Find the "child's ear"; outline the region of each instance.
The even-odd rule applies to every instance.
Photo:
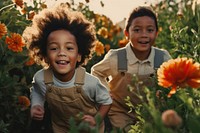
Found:
[[[79,53],[78,56],[77,61],[80,62],[82,57]]]
[[[127,39],[129,39],[129,35],[128,31],[124,29],[124,35],[125,35]]]

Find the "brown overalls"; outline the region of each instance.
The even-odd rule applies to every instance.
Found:
[[[119,128],[123,129],[124,132],[128,132],[131,128],[132,127],[130,126],[135,124],[137,120],[136,115],[134,111],[129,113],[130,107],[127,106],[129,105],[126,105],[125,99],[128,95],[130,98],[130,100],[133,105],[136,105],[140,103],[141,101],[135,93],[143,95],[142,86],[145,85],[149,84],[151,83],[146,83],[150,81],[147,74],[147,76],[141,76],[139,77],[140,81],[143,81],[143,84],[141,85],[138,84],[138,87],[134,87],[134,89],[133,91],[129,91],[128,86],[129,84],[133,84],[131,80],[133,76],[129,73],[125,73],[123,74],[119,73],[110,83],[110,88],[113,99],[113,102],[110,110],[108,114],[110,120],[113,127],[114,128]]]
[[[143,82],[143,84],[139,84],[136,80],[136,83],[133,82],[132,77],[133,79],[133,74],[127,73],[127,66],[126,57],[123,55],[126,55],[126,53],[117,53],[121,56],[118,56],[118,73],[109,83],[111,93],[113,98],[113,102],[110,110],[108,114],[108,116],[112,125],[114,129],[119,128],[120,128],[126,133],[131,129],[131,125],[133,125],[135,124],[137,120],[136,115],[133,108],[133,111],[129,113],[130,109],[131,108],[126,105],[125,97],[126,99],[128,95],[129,96],[131,102],[134,106],[140,103],[141,103],[141,101],[137,94],[144,95],[143,89],[144,85],[148,86],[148,87],[152,86],[152,81],[151,83],[150,75],[143,75],[141,76],[137,75],[138,80]],[[128,85],[130,85],[134,88],[133,89],[131,92],[128,88]],[[126,52],[124,51],[119,51],[122,52]]]
[[[53,85],[53,78],[52,71],[49,69],[45,70],[44,77],[45,83],[47,87],[46,94],[46,100],[48,104],[51,111],[52,126],[54,133],[65,133],[69,132],[70,127],[69,120],[72,116],[76,121],[78,125],[81,122],[80,113],[89,115],[94,116],[96,115],[97,111],[97,109],[95,105],[85,94],[82,88],[83,84],[84,86],[85,69],[80,67],[76,69],[75,82],[75,86],[70,88],[59,88]],[[104,127],[103,122],[100,127],[99,132],[103,133],[104,129]]]

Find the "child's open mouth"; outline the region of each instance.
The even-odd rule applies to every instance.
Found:
[[[57,64],[62,65],[66,65],[70,62],[69,61],[61,60],[60,61],[56,61]]]

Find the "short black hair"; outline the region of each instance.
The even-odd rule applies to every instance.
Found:
[[[140,6],[136,8],[131,12],[126,25],[125,30],[128,31],[129,27],[130,27],[132,22],[135,18],[140,17],[147,16],[153,19],[155,23],[157,32],[158,30],[158,26],[157,19],[156,15],[151,8],[152,7],[144,6]]]

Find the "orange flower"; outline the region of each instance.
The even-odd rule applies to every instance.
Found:
[[[104,45],[99,41],[97,41],[95,47],[95,51],[97,55],[98,56],[102,56],[100,55],[104,54]]]
[[[27,10],[26,7],[23,7],[20,11],[20,12],[22,15],[26,14]]]
[[[123,47],[127,45],[126,44],[130,41],[126,39],[121,39],[123,40],[119,40],[119,45],[118,43],[119,47]]]
[[[193,88],[199,88],[200,86],[200,64],[198,63],[193,63],[195,62],[191,59],[183,58],[178,58],[176,59],[172,59],[166,62],[164,62],[158,70],[157,72],[158,78],[158,84],[163,87],[167,88],[171,87],[171,91],[169,92],[168,97],[171,97],[171,95],[176,93],[177,87],[184,87],[189,86]]]
[[[48,8],[47,7],[47,5],[45,3],[41,3],[40,5],[42,9]]]
[[[7,35],[5,42],[8,46],[8,50],[9,49],[15,52],[20,52],[24,49],[21,48],[25,46],[25,45],[22,40],[22,39],[21,35],[16,33],[12,33],[11,36],[12,37],[8,37]]]
[[[14,3],[18,6],[22,8],[23,8],[24,2],[23,4],[23,0],[13,0]]]
[[[34,11],[30,11],[28,14],[28,20],[32,20],[34,18],[35,14],[35,12]]]
[[[6,25],[0,22],[0,39],[5,35],[7,34],[7,27],[5,26]]]
[[[98,31],[97,34],[101,35],[102,37],[107,38],[108,36],[108,31],[105,27],[101,27]]]
[[[109,44],[105,44],[105,49],[107,53],[110,49],[110,45]]]
[[[19,104],[22,108],[22,110],[23,110],[27,109],[30,105],[30,100],[25,96],[19,96],[18,99]]]
[[[26,66],[30,66],[34,64],[35,62],[33,58],[30,58],[25,64]]]

